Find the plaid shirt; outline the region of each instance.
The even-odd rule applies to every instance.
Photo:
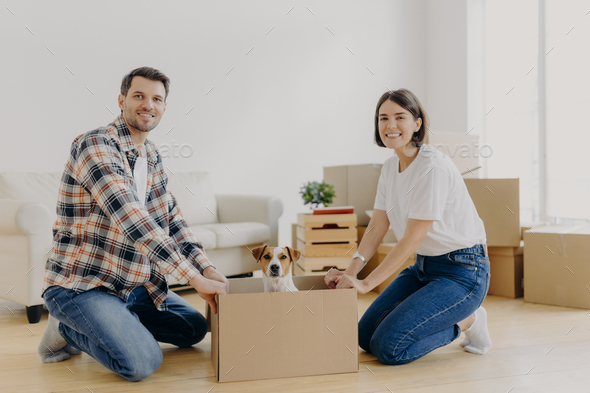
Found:
[[[61,179],[57,205],[57,219],[53,228],[53,250],[46,264],[43,290],[55,285],[74,290],[79,293],[100,287],[126,301],[131,291],[138,286],[145,286],[158,310],[167,310],[165,300],[168,290],[165,274],[173,274],[182,285],[211,265],[206,256],[202,246],[196,239],[183,218],[175,199],[167,189],[167,179],[161,159],[152,141],[145,142],[148,164],[147,187],[148,193],[144,207],[138,200],[133,172],[136,160],[139,155],[123,117],[119,116],[115,121],[107,126],[78,136],[72,144],[68,161]]]

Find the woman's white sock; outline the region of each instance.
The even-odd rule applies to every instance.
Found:
[[[492,345],[487,326],[487,313],[484,307],[480,307],[474,312],[475,320],[471,326],[471,327],[464,331],[465,335],[465,339],[460,344],[462,347],[465,342],[464,349],[467,351],[476,354],[484,354],[488,352]]]

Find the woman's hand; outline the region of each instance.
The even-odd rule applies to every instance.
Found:
[[[370,291],[366,285],[364,280],[359,280],[353,277],[346,274],[341,274],[336,280],[336,289],[356,288],[359,294],[365,294]]]
[[[324,276],[324,280],[327,286],[331,289],[336,289],[337,279],[339,277],[345,273],[333,268],[329,270],[329,272]]]

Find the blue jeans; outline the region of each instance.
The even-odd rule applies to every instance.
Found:
[[[458,250],[439,256],[427,256],[417,255],[415,264],[403,270],[396,278],[376,299],[362,317],[359,323],[359,344],[362,349],[373,354],[383,363],[393,365],[409,363],[440,347],[448,344],[460,336],[461,330],[456,324],[469,316],[481,305],[488,291],[490,272],[489,259],[483,254],[483,245],[477,245],[470,248]]]
[[[59,332],[67,343],[87,353],[104,366],[130,381],[138,381],[148,377],[161,365],[163,355],[157,341],[173,344],[182,348],[191,346],[201,341],[207,333],[208,327],[206,319],[191,305],[172,291],[168,292],[166,300],[168,311],[158,311],[152,301],[144,286],[133,289],[127,302],[100,289],[87,291],[79,294],[72,290],[57,286],[52,286],[45,292],[44,299],[50,314],[60,321]]]

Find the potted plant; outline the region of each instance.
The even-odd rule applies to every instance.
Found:
[[[300,192],[305,205],[310,204],[312,208],[317,208],[321,204],[325,207],[332,203],[335,196],[334,185],[323,181],[321,183],[314,181],[305,184],[301,187]]]

